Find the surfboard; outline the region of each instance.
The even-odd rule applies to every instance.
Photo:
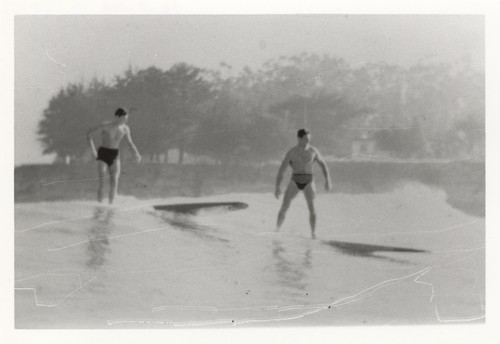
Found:
[[[186,203],[178,204],[156,205],[152,207],[156,210],[179,213],[190,214],[195,214],[199,211],[203,209],[220,209],[224,210],[231,211],[246,209],[248,206],[248,204],[243,202],[206,202],[202,203]]]

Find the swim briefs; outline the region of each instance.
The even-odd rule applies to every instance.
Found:
[[[295,182],[299,190],[303,190],[307,185],[313,181],[313,175],[309,173],[306,173],[302,174],[292,174],[291,180]]]
[[[114,162],[118,156],[120,150],[116,149],[112,149],[103,147],[99,147],[98,152],[97,160],[100,160],[104,162],[110,167]]]

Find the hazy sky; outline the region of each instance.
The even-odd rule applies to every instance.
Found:
[[[408,66],[422,59],[429,61],[453,61],[468,55],[478,69],[484,69],[484,21],[482,16],[449,15],[336,15],[194,16],[119,16],[115,15],[87,16],[23,16],[15,17],[15,165],[52,161],[52,157],[42,157],[41,148],[36,135],[37,126],[50,98],[61,88],[71,82],[87,82],[94,77],[108,81],[120,74],[130,65],[140,68],[152,66],[167,69],[177,62],[185,62],[200,67],[217,68],[222,61],[232,65],[236,72],[247,66],[257,70],[266,60],[305,52],[326,53],[344,58],[353,66],[360,63],[381,61]],[[82,132],[74,135],[85,135],[86,127],[82,127]]]

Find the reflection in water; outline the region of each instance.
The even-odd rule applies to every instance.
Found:
[[[388,246],[372,245],[345,242],[335,241],[323,241],[323,243],[330,246],[334,248],[342,253],[353,256],[374,258],[387,260],[391,262],[404,264],[408,264],[409,262],[405,260],[391,258],[374,254],[377,252],[389,252],[412,253],[423,253],[428,252],[423,250]]]
[[[93,220],[93,225],[88,232],[88,244],[87,251],[89,255],[89,259],[86,263],[87,266],[94,269],[102,266],[105,262],[105,257],[106,253],[110,252],[109,245],[109,240],[108,240],[112,225],[112,221],[114,214],[114,209],[100,206],[95,208]]]
[[[276,275],[278,278],[278,284],[282,287],[284,292],[295,296],[298,295],[304,295],[307,287],[307,273],[312,267],[312,256],[310,247],[304,248],[299,248],[295,247],[292,249],[282,244],[278,239],[272,241],[272,256],[274,260],[274,268]]]

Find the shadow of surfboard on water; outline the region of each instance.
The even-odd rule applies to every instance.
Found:
[[[221,237],[215,234],[217,233],[216,229],[210,226],[204,225],[199,224],[192,220],[187,218],[170,218],[162,215],[162,220],[169,224],[174,228],[194,235],[201,239],[207,240],[218,241],[229,245],[230,240]]]
[[[428,251],[417,249],[398,247],[375,245],[356,243],[337,241],[332,240],[330,241],[322,241],[323,244],[327,245],[344,254],[352,256],[379,259],[401,264],[411,264],[411,262],[407,260],[393,258],[378,254],[376,253],[429,253]]]
[[[204,203],[188,203],[178,204],[158,205],[152,206],[155,210],[160,211],[162,219],[173,227],[180,230],[188,232],[197,236],[202,239],[213,240],[228,244],[230,241],[217,235],[217,230],[213,227],[197,223],[194,219],[199,212],[208,210],[213,211],[220,212],[240,210],[248,208],[248,204],[241,202],[206,202]]]
[[[177,204],[157,205],[153,206],[155,210],[170,212],[174,213],[196,215],[199,211],[203,210],[226,211],[231,211],[240,210],[248,208],[248,204],[241,202],[205,202],[203,203],[187,203]]]

